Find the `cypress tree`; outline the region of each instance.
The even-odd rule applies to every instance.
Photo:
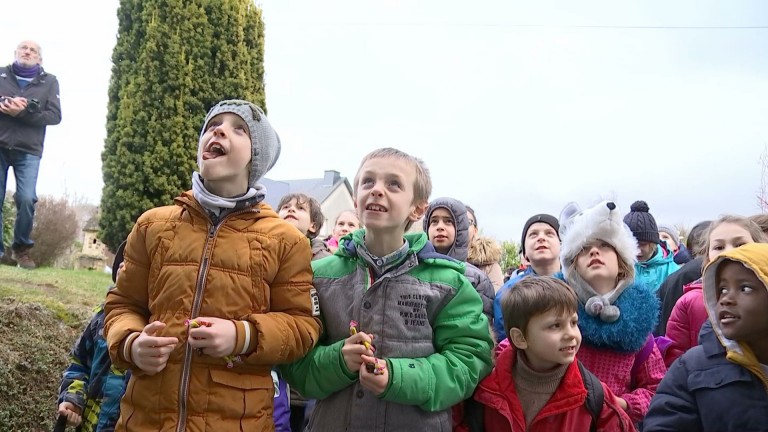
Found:
[[[196,168],[196,154],[199,130],[207,110],[221,99],[244,98],[262,106],[266,111],[263,78],[264,29],[260,10],[249,0],[121,0],[118,12],[118,35],[112,58],[113,64],[110,84],[107,120],[107,136],[102,156],[104,185],[101,201],[101,240],[113,251],[124,240],[139,215],[152,207],[171,204],[174,197],[191,187],[191,174]]]

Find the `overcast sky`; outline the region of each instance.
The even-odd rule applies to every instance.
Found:
[[[725,213],[749,215],[759,211],[756,198],[761,179],[760,156],[768,142],[768,1],[595,1],[563,2],[483,1],[317,1],[261,0],[266,28],[266,86],[269,117],[284,143],[280,159],[268,177],[276,180],[319,177],[332,168],[351,179],[366,152],[389,145],[423,158],[433,174],[433,198],[451,195],[475,207],[482,231],[498,239],[519,239],[524,220],[537,212],[558,214],[569,200],[586,206],[606,197],[615,200],[625,213],[635,199],[645,199],[658,222],[689,225]],[[107,92],[117,25],[117,0],[71,1],[38,0],[32,13],[25,2],[9,2],[5,7],[0,63],[11,63],[17,42],[29,38],[41,42],[45,68],[60,78],[63,124],[49,128],[38,186],[38,195],[69,195],[98,204],[103,186],[100,164],[105,134]],[[87,8],[87,26],[81,12]]]

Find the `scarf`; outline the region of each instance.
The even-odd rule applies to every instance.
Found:
[[[192,178],[192,188],[195,199],[207,210],[213,213],[218,217],[223,210],[232,209],[241,202],[247,205],[252,205],[262,201],[265,197],[266,189],[263,185],[257,184],[253,187],[249,188],[245,194],[236,197],[226,198],[213,194],[206,189],[202,178],[199,172],[194,172]]]
[[[36,77],[40,72],[41,67],[40,67],[39,63],[29,67],[24,66],[17,62],[14,62],[11,67],[13,72],[17,77],[21,78],[25,78],[30,80]]]

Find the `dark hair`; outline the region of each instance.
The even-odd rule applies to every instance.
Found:
[[[703,256],[704,243],[706,234],[712,222],[708,220],[697,223],[689,232],[686,241],[686,248],[695,256]]]
[[[532,317],[553,310],[560,314],[577,312],[578,303],[577,297],[573,289],[561,280],[548,276],[529,276],[519,281],[502,296],[501,303],[506,335],[509,335],[510,329],[518,327],[526,336],[528,323]]]
[[[323,215],[320,203],[314,198],[302,193],[291,193],[282,197],[277,207],[278,212],[286,204],[295,199],[298,205],[304,204],[309,206],[310,222],[314,224],[315,231],[313,232],[308,230],[306,234],[308,238],[313,239],[319,234],[324,222],[324,215]]]
[[[474,224],[469,224],[477,227],[478,225],[477,217],[476,217],[474,209],[470,207],[471,206],[465,204],[465,205],[467,212],[471,214],[474,221]]]

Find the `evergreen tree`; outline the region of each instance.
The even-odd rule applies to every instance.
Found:
[[[104,187],[101,202],[101,240],[113,251],[124,240],[140,214],[153,207],[171,204],[174,197],[191,187],[191,174],[196,168],[196,153],[201,124],[208,109],[221,99],[244,98],[260,105],[266,110],[263,80],[264,73],[263,62],[264,32],[260,9],[249,0],[121,0],[118,12],[119,22],[117,40],[114,50],[107,119],[107,137],[102,155]]]

